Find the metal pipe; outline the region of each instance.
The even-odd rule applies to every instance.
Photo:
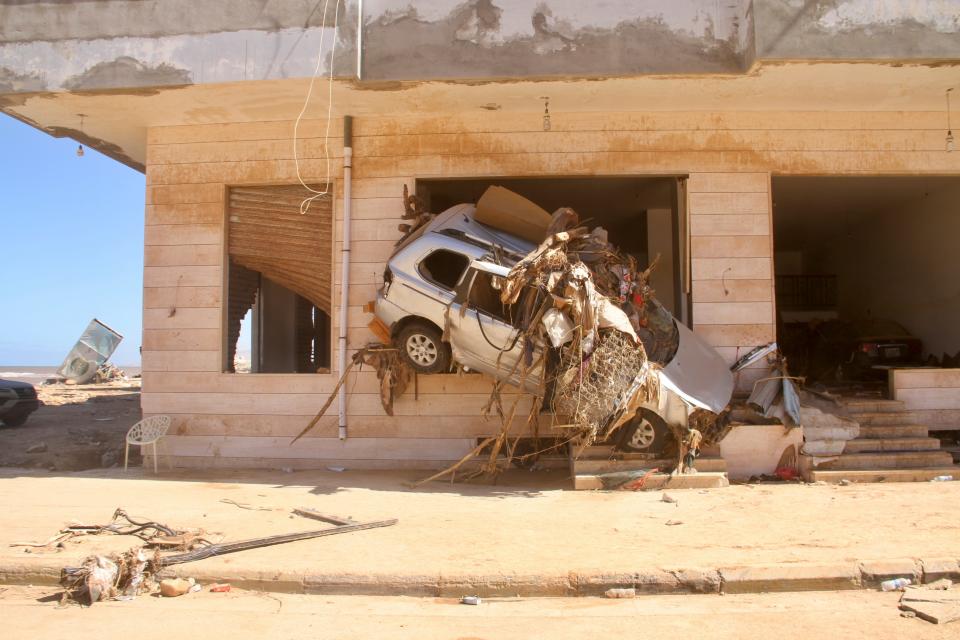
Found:
[[[349,276],[351,241],[352,180],[352,116],[346,115],[344,119],[343,182],[343,227],[341,255],[341,289],[339,317],[338,372],[344,372],[346,368],[347,352],[347,334],[349,287],[350,280]],[[344,441],[347,437],[346,385],[342,385],[338,393],[339,417],[339,439]]]

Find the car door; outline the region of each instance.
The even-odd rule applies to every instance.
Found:
[[[515,386],[519,385],[522,376],[521,367],[518,363],[523,354],[523,343],[519,330],[511,321],[511,308],[503,306],[499,301],[498,279],[502,280],[510,270],[505,267],[481,261],[474,261],[461,281],[449,312],[450,342],[455,360],[471,369],[485,373],[497,379],[503,379],[509,375],[508,381]],[[527,386],[539,385],[539,372],[531,371],[527,377]]]

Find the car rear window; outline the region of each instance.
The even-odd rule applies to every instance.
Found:
[[[439,249],[433,252],[421,261],[419,265],[419,270],[422,276],[429,281],[448,290],[452,291],[456,286],[470,262],[468,257],[459,253],[443,249]]]

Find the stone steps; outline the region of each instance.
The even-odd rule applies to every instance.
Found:
[[[940,442],[937,438],[925,437],[893,437],[889,438],[859,438],[845,442],[844,454],[870,452],[895,452],[918,451],[935,451],[940,449]]]
[[[928,436],[928,427],[924,425],[907,424],[909,425],[861,425],[859,428],[859,439],[876,439],[899,438],[923,438]]]
[[[928,482],[937,476],[951,476],[956,480],[960,480],[960,467],[945,466],[937,468],[911,469],[880,469],[858,470],[814,470],[809,473],[809,479],[813,482],[820,481],[835,484],[845,480],[858,483],[898,482]]]
[[[899,413],[905,411],[906,407],[904,402],[897,400],[873,399],[869,400],[845,400],[841,402],[847,409],[850,413]]]
[[[927,451],[871,452],[857,453],[844,453],[836,459],[818,466],[816,470],[879,470],[902,469],[943,468],[952,466],[953,460],[949,452],[937,450]]]
[[[853,413],[849,414],[850,418],[856,421],[861,425],[901,425],[916,424],[916,418],[909,412],[896,413],[892,412],[870,412],[868,413]]]

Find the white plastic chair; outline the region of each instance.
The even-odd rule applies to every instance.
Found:
[[[126,442],[124,464],[124,469],[127,470],[130,444],[141,446],[141,453],[146,445],[153,445],[153,459],[155,474],[158,473],[157,462],[157,451],[156,442],[166,434],[171,422],[171,417],[164,415],[155,415],[141,420],[131,427],[126,436]]]

